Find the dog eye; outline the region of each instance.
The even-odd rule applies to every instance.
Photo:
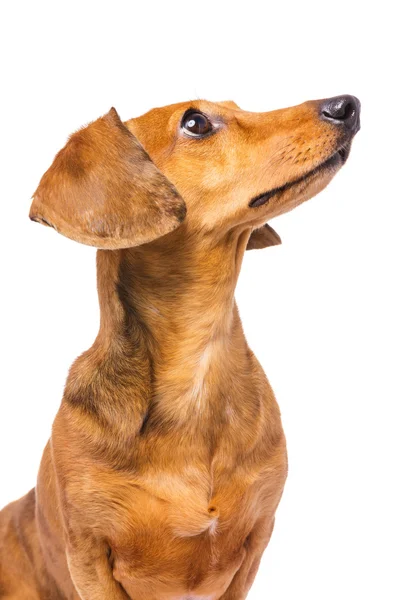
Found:
[[[182,120],[182,128],[186,134],[195,137],[200,137],[206,135],[214,128],[209,120],[204,114],[196,112],[190,112],[187,114],[185,114]]]

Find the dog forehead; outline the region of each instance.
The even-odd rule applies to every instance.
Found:
[[[194,99],[161,107],[157,107],[134,119],[134,120],[139,122],[168,121],[175,116],[183,115],[187,110],[191,109],[206,113],[215,114],[228,114],[232,111],[237,111],[242,109],[233,101],[226,101],[214,102],[203,99]]]
[[[154,151],[156,153],[163,149],[169,148],[176,136],[177,128],[184,115],[191,109],[203,113],[211,118],[222,119],[227,123],[233,122],[238,111],[245,114],[233,101],[213,102],[202,99],[195,99],[160,107],[156,107],[141,115],[133,118],[125,122],[126,127],[137,137],[151,156]]]
[[[226,100],[228,101],[223,101],[216,103],[220,106],[221,106],[235,110],[242,110],[235,102],[231,100]]]

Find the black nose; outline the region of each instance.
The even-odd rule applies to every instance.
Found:
[[[349,95],[344,95],[327,99],[322,102],[320,106],[320,112],[321,118],[337,125],[342,125],[352,133],[356,133],[360,127],[360,102],[356,97]]]

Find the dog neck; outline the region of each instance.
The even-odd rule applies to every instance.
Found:
[[[141,247],[116,251],[99,250],[97,254],[98,288],[100,311],[100,331],[92,348],[80,358],[91,362],[84,371],[91,372],[95,362],[97,372],[103,369],[116,385],[120,383],[126,391],[132,381],[132,390],[141,389],[135,394],[143,412],[148,410],[148,403],[154,400],[160,417],[181,424],[197,413],[204,419],[209,409],[209,395],[232,387],[247,371],[245,367],[249,359],[247,346],[234,299],[234,292],[249,234],[249,229],[231,232],[217,243],[198,241],[179,230],[165,238]],[[104,375],[101,384],[90,395],[92,400],[104,394]],[[99,399],[96,410],[104,410]],[[127,391],[127,405],[133,402]],[[81,363],[79,370],[81,380],[83,371]],[[69,380],[73,379],[74,365]],[[71,384],[66,390],[72,392]],[[124,403],[123,396],[117,400]]]

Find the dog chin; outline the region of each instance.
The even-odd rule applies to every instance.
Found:
[[[257,196],[250,201],[249,208],[256,208],[268,204],[272,198],[275,205],[275,198],[287,197],[286,192],[290,192],[290,195],[296,195],[299,190],[301,192],[311,184],[311,185],[318,179],[324,180],[330,174],[329,182],[333,176],[346,162],[350,152],[351,143],[349,142],[342,146],[325,160],[312,170],[307,172],[295,180],[273,189]]]
[[[282,192],[273,202],[273,211],[275,216],[289,211],[320,193],[330,182],[339,170],[343,163],[336,161],[323,168]]]

